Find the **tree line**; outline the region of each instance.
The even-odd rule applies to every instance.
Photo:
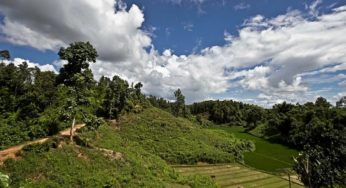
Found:
[[[314,103],[310,102],[303,104],[290,104],[285,102],[275,105],[270,109],[265,109],[259,106],[246,104],[230,100],[220,101],[207,101],[195,103],[189,106],[191,113],[197,117],[202,117],[217,124],[222,124],[230,126],[243,126],[247,132],[260,127],[262,131],[262,137],[271,141],[283,144],[297,149],[301,152],[299,156],[295,158],[295,163],[294,168],[301,178],[304,183],[312,187],[331,186],[335,184],[346,185],[346,113],[345,102],[346,97],[342,97],[333,107],[324,97],[318,97]]]
[[[76,122],[85,122],[88,129],[96,129],[104,123],[104,119],[118,119],[122,114],[130,112],[139,112],[148,107],[152,106],[160,108],[170,112],[176,116],[187,118],[203,125],[207,122],[213,122],[208,125],[221,124],[243,126],[247,132],[260,127],[264,138],[299,149],[301,153],[296,159],[294,168],[300,176],[303,182],[312,187],[331,186],[335,184],[346,185],[346,180],[346,97],[341,98],[334,107],[326,99],[319,97],[314,103],[296,104],[283,103],[274,105],[271,109],[265,109],[256,105],[252,105],[230,100],[220,101],[206,101],[185,105],[185,97],[180,89],[174,91],[175,102],[170,102],[163,98],[152,96],[145,96],[141,91],[142,83],[130,83],[116,75],[111,78],[102,76],[99,80],[95,80],[89,65],[95,62],[98,56],[97,52],[89,42],[76,42],[65,48],[61,48],[58,54],[60,59],[68,61],[60,70],[58,74],[50,71],[42,71],[36,67],[31,69],[25,61],[19,65],[0,63],[0,149],[29,140],[56,134],[59,130],[69,127],[73,128]],[[5,50],[0,52],[0,58],[5,59],[10,59],[10,53]]]
[[[346,185],[346,100],[346,96],[337,101],[334,107],[324,97],[318,97],[315,102],[308,102],[304,104],[292,104],[284,102],[280,104],[276,104],[270,109],[266,109],[256,105],[247,104],[231,100],[226,100],[222,101],[218,100],[212,101],[213,100],[199,102],[179,107],[178,101],[170,102],[162,98],[151,96],[148,98],[154,106],[161,108],[179,116],[194,120],[203,125],[214,126],[219,124],[229,126],[243,126],[247,132],[259,128],[261,131],[261,136],[273,142],[280,143],[299,150],[299,156],[294,157],[294,164],[293,168],[298,174],[303,183],[311,187],[332,187],[336,185],[342,186]],[[176,113],[178,107],[183,113]],[[183,95],[180,91],[178,95]],[[207,122],[213,122],[208,124]]]
[[[0,149],[26,141],[42,137],[56,134],[58,131],[68,127],[72,127],[78,122],[86,123],[88,128],[94,129],[104,123],[104,119],[115,119],[119,118],[120,114],[132,111],[137,112],[150,105],[150,103],[141,92],[142,83],[131,84],[117,76],[111,78],[101,77],[98,81],[94,80],[93,74],[89,67],[89,64],[95,62],[98,55],[93,46],[88,42],[76,42],[65,48],[61,48],[58,54],[60,58],[69,62],[60,69],[59,74],[49,71],[41,71],[38,67],[30,68],[26,62],[19,65],[0,63],[0,127]],[[11,54],[5,50],[0,52],[2,59],[9,59]]]

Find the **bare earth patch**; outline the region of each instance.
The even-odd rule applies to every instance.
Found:
[[[5,149],[5,150],[0,151],[0,165],[2,165],[4,161],[11,158],[12,159],[16,159],[18,158],[16,154],[24,148],[25,146],[30,145],[37,144],[41,144],[45,142],[50,138],[48,137],[44,138],[32,141]],[[58,135],[63,137],[67,137],[70,136],[70,128],[60,131]],[[73,131],[74,132],[79,129],[85,126],[85,124],[79,124],[77,125],[76,125]]]

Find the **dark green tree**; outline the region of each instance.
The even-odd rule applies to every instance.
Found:
[[[73,130],[75,125],[77,112],[82,113],[81,110],[77,110],[77,106],[85,105],[89,105],[88,97],[90,96],[90,89],[94,84],[93,75],[89,67],[89,62],[95,62],[98,55],[94,47],[88,42],[76,42],[71,44],[66,48],[61,48],[58,54],[62,60],[67,60],[68,62],[64,67],[60,69],[60,73],[57,77],[57,84],[65,84],[68,88],[68,93],[69,97],[66,101],[65,108],[64,108],[67,115],[71,120],[72,119],[70,139],[73,140]]]
[[[318,97],[315,102],[315,104],[317,107],[330,108],[332,106],[326,99],[322,97]]]
[[[141,95],[141,89],[143,86],[144,85],[140,82],[136,84],[135,83],[134,89],[135,87],[135,92],[137,97],[140,97]]]
[[[106,115],[109,119],[118,118],[120,114],[124,109],[128,99],[129,93],[129,91],[128,86],[129,88],[128,82],[122,79],[118,76],[114,76],[112,80],[106,90],[106,93],[105,98],[103,104],[103,108]]]
[[[60,58],[60,59],[69,61],[68,62],[68,63],[63,66],[64,67],[60,69],[60,73],[57,78],[57,83],[60,84],[64,84],[68,86],[73,85],[74,85],[73,80],[72,80],[74,75],[78,73],[85,74],[87,74],[89,69],[89,63],[94,62],[96,62],[96,59],[98,56],[96,49],[88,42],[76,42],[71,44],[70,45],[70,46],[66,48],[61,48],[58,54]]]
[[[264,116],[264,113],[262,109],[258,107],[253,107],[246,111],[246,128],[247,130],[251,130],[257,127],[259,123],[260,122],[261,122]]]
[[[6,60],[4,59],[9,60],[10,58],[10,52],[7,50],[1,50],[0,53],[0,58],[1,56],[2,60]]]
[[[175,98],[176,100],[174,104],[173,105],[173,114],[176,116],[186,116],[185,103],[185,97],[182,93],[180,89],[177,89],[174,93]]]

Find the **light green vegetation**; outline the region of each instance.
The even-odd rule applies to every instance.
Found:
[[[289,182],[288,181],[277,176],[272,175],[265,173],[237,164],[224,164],[222,165],[192,165],[188,166],[186,165],[174,166],[175,170],[181,174],[185,176],[193,175],[198,174],[208,176],[213,178],[217,185],[221,187],[236,188],[242,187],[246,188],[250,187],[281,188],[285,188],[289,186]],[[292,188],[298,188],[303,186],[296,184],[292,182],[291,185]]]
[[[221,131],[229,133],[234,135],[238,138],[254,141],[256,148],[255,152],[249,152],[244,154],[245,158],[245,164],[258,169],[270,172],[281,172],[287,168],[291,168],[293,163],[293,156],[298,156],[298,151],[287,147],[283,145],[269,142],[269,141],[259,137],[254,136],[248,133],[244,132],[244,128],[240,127],[219,127],[215,128],[210,129],[217,132]]]
[[[147,151],[159,156],[163,159],[172,164],[194,164],[198,162],[219,163],[233,162],[237,159],[242,159],[242,152],[254,150],[252,142],[246,141],[241,141],[228,134],[215,132],[214,131],[201,128],[197,125],[183,118],[177,118],[169,113],[156,108],[149,108],[138,114],[133,113],[123,117],[120,120],[120,130],[112,131],[108,130],[107,133],[111,137],[105,139],[103,136],[98,139],[92,138],[97,143],[101,143],[100,147],[106,147],[114,136],[115,135],[136,142]]]
[[[52,148],[46,144],[42,145],[31,146],[29,151],[21,153],[23,159],[15,161],[11,160],[6,161],[4,166],[0,168],[0,171],[10,176],[10,184],[14,187],[112,187],[180,187],[186,185],[193,187],[200,187],[201,185],[211,187],[215,186],[210,178],[201,176],[181,177],[163,160],[159,157],[146,151],[137,143],[113,134],[112,127],[100,127],[100,132],[95,133],[96,138],[95,142],[88,143],[103,146],[109,150],[103,150],[75,145],[71,145],[63,144],[61,148]],[[96,139],[101,137],[102,140]],[[94,134],[90,132],[86,134]]]
[[[185,177],[177,173],[167,163],[180,163],[191,164],[202,161],[220,163],[233,162],[240,157],[242,152],[252,150],[252,143],[241,141],[228,134],[200,128],[184,118],[177,118],[166,112],[155,108],[149,108],[140,113],[127,115],[120,118],[120,124],[104,125],[95,131],[82,128],[78,134],[79,145],[67,144],[56,139],[45,144],[27,147],[21,155],[21,159],[16,161],[10,160],[6,161],[4,166],[0,167],[0,171],[10,176],[10,185],[16,187],[136,187],[180,187],[184,186],[199,187],[212,187],[216,186],[210,177],[196,175]]]

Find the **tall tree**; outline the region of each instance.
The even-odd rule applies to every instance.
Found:
[[[253,107],[247,111],[246,119],[247,125],[246,123],[246,128],[247,130],[251,130],[257,127],[258,123],[263,120],[264,113],[262,109],[258,107]]]
[[[75,110],[76,106],[83,105],[87,104],[87,95],[90,84],[94,82],[92,73],[89,67],[89,62],[96,62],[96,59],[98,56],[96,49],[88,42],[76,42],[71,44],[66,48],[61,48],[58,54],[62,60],[67,60],[68,62],[64,67],[60,69],[60,73],[57,77],[57,84],[63,84],[69,87],[69,99],[67,102],[67,108],[74,108],[69,110],[70,118],[72,118],[71,131],[70,139],[73,140],[73,130],[75,125],[77,110]]]
[[[185,112],[185,97],[182,93],[180,89],[177,89],[174,93],[174,95],[176,99],[175,103],[173,105],[173,114],[176,116],[182,116],[180,115],[184,116],[186,115]]]
[[[71,44],[70,45],[70,46],[66,48],[61,48],[58,54],[60,58],[60,59],[69,61],[68,62],[68,63],[64,65],[64,67],[60,69],[60,73],[57,78],[57,83],[60,84],[64,84],[69,86],[74,84],[72,79],[75,74],[80,73],[87,73],[86,71],[88,70],[90,61],[91,62],[95,63],[98,56],[96,49],[88,42],[76,42]]]
[[[108,115],[107,116],[109,119],[118,118],[120,114],[125,107],[127,100],[129,92],[128,93],[128,88],[129,86],[126,80],[121,79],[119,76],[114,76],[112,80],[107,88],[103,106],[104,110],[104,113]]]
[[[143,86],[144,85],[140,82],[134,85],[136,86],[133,88],[135,88],[136,96],[139,97],[140,97],[141,93],[141,89]]]

